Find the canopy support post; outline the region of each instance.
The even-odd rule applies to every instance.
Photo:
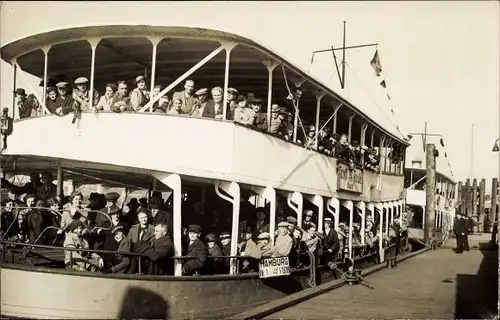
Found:
[[[380,216],[379,223],[379,237],[378,235],[379,241],[379,251],[380,263],[383,263],[385,260],[385,254],[383,248],[383,227],[384,219],[383,208],[383,204],[381,203],[377,203],[375,207],[377,212],[379,213],[379,218]]]
[[[234,182],[230,182],[216,181],[214,184],[216,194],[223,199],[233,204],[232,226],[231,239],[231,256],[236,256],[237,254],[239,220],[241,195],[240,197],[240,187],[238,183]],[[237,273],[237,258],[230,258],[230,274],[233,275]],[[231,196],[232,198],[226,196],[219,191],[219,188]]]
[[[15,92],[17,88],[17,58],[13,58],[11,61],[11,65],[12,65],[14,69],[13,72],[13,91]],[[16,100],[16,95],[14,93],[13,97],[12,108],[12,119],[15,119]]]
[[[46,100],[47,102],[47,91],[48,71],[48,54],[50,50],[51,46],[49,44],[48,46],[44,46],[40,49],[44,52],[44,71],[43,88],[42,99],[44,99],[43,103],[45,103]],[[46,111],[42,110],[42,114],[46,113],[44,112]]]
[[[316,100],[316,115],[315,134],[314,149],[317,150],[318,148],[318,144],[319,122],[320,116],[321,100],[325,93],[320,91],[316,91],[318,92],[315,92]]]
[[[62,201],[64,194],[63,183],[64,181],[63,176],[63,172],[62,168],[60,164],[58,164],[57,167],[57,195]]]
[[[87,39],[91,47],[92,52],[91,61],[91,71],[90,78],[89,99],[89,111],[90,109],[91,111],[94,106],[94,87],[95,67],[95,52],[98,45],[102,38],[89,38],[91,39]]]
[[[356,115],[352,115],[350,116],[349,117],[348,138],[348,140],[351,144],[352,140],[351,142],[352,130],[352,122],[355,116]]]
[[[341,104],[339,105],[334,105],[334,117],[332,123],[333,121],[332,133],[338,133],[336,132],[337,127],[338,111],[337,113],[338,109],[343,105]]]
[[[267,127],[268,125],[267,131],[269,132],[270,131],[271,123],[271,112],[272,100],[273,78],[273,71],[275,67],[279,65],[279,63],[273,60],[265,60],[261,61],[267,69],[268,71],[268,89],[267,110]]]
[[[349,200],[342,200],[342,205],[349,210],[349,223],[348,242],[348,256],[350,260],[353,260],[353,256],[352,237],[353,215],[353,202]]]
[[[225,69],[224,81],[223,98],[223,119],[226,120],[227,118],[227,112],[228,108],[227,103],[227,93],[229,84],[229,80],[230,58],[230,54],[232,50],[238,44],[231,42],[227,41],[229,42],[221,42],[221,43],[224,48],[226,52]]]
[[[148,39],[152,44],[152,60],[151,64],[150,87],[150,95],[152,95],[154,90],[155,85],[155,81],[156,67],[157,46],[159,43],[163,38],[164,37],[158,37],[150,36],[152,37],[148,37]],[[149,108],[149,112],[153,112],[153,104],[151,104]]]
[[[336,231],[338,231],[339,225],[339,217],[340,203],[338,199],[336,198],[329,198],[327,201],[327,209],[334,217],[334,227]]]
[[[388,236],[389,220],[389,214],[388,210],[389,208],[389,204],[388,202],[384,202],[383,205],[383,209],[385,209],[384,217],[385,227],[385,232]]]
[[[153,177],[160,181],[168,187],[173,191],[173,239],[175,252],[175,256],[182,256],[182,212],[182,187],[181,178],[178,174],[160,173],[154,173]],[[182,276],[182,261],[177,259],[174,262],[174,276]]]

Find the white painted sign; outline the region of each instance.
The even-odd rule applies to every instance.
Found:
[[[263,259],[259,261],[259,278],[266,278],[280,276],[290,275],[289,257],[282,257],[280,258],[271,258]]]

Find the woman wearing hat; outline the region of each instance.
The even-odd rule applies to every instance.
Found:
[[[67,231],[70,224],[75,220],[81,220],[83,228],[88,228],[90,223],[88,217],[88,213],[82,206],[83,196],[80,192],[76,191],[70,196],[70,206],[63,212],[61,220],[60,231],[57,233],[62,233],[63,231]]]
[[[129,239],[125,236],[124,229],[121,225],[118,225],[113,227],[107,235],[104,243],[103,250],[114,251],[119,252],[115,254],[103,254],[104,264],[107,269],[103,270],[104,273],[124,273],[130,264],[130,256],[126,255],[126,253],[130,253],[130,243]]]
[[[101,268],[105,265],[103,259],[95,253],[91,253],[79,251],[65,251],[65,263],[67,267],[79,271],[96,271],[97,268]],[[75,220],[69,224],[67,228],[67,232],[63,246],[66,248],[77,248],[88,249],[89,247],[88,242],[82,237],[83,227],[83,223],[79,220]]]
[[[254,114],[253,110],[247,105],[247,100],[246,96],[242,95],[239,95],[236,101],[237,105],[235,109],[234,110],[234,121],[245,125],[249,125],[253,124]]]
[[[257,245],[260,251],[263,258],[271,257],[274,249],[274,247],[270,242],[270,234],[267,232],[263,232],[258,235],[257,240]]]
[[[20,119],[30,117],[32,112],[33,106],[29,104],[27,100],[27,96],[25,90],[22,88],[18,88],[13,92],[15,95],[15,103],[18,108],[19,116]]]
[[[149,102],[150,98],[150,93],[147,89],[146,84],[146,78],[143,76],[138,76],[135,80],[137,87],[131,92],[130,97],[130,103],[132,107],[135,111],[138,111]]]

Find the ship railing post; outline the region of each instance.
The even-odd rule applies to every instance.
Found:
[[[273,79],[273,71],[278,64],[280,63],[273,60],[264,60],[260,62],[267,68],[268,72],[268,85],[267,106],[267,123],[268,127],[267,129],[268,133],[270,131],[271,123],[271,116],[272,96],[272,91],[273,87],[272,83]]]
[[[395,209],[396,205],[394,201],[391,201],[390,204],[390,225],[392,225],[394,221],[395,213]]]
[[[337,123],[337,113],[338,109],[343,105],[341,104],[339,105],[333,105],[334,109],[334,116],[332,122],[332,133],[336,133]]]
[[[380,263],[383,263],[385,260],[385,254],[383,246],[383,227],[384,219],[383,208],[383,204],[378,202],[375,206],[376,210],[373,213],[378,212],[379,216],[379,249]]]
[[[324,204],[323,197],[318,195],[304,195],[304,198],[313,204],[318,208],[318,224],[317,229],[318,233],[323,231],[324,211],[323,213]]]
[[[291,209],[295,211],[297,215],[297,226],[302,227],[303,204],[303,197],[301,193],[299,192],[290,192],[292,193],[288,193],[287,200],[288,205]]]
[[[321,104],[321,100],[325,93],[319,90],[317,91],[315,91],[316,103],[316,116],[315,121],[316,119],[315,126],[315,132],[314,149],[317,150],[318,148],[318,143],[319,137],[318,139],[319,127],[320,114]]]
[[[371,132],[370,147],[373,148],[374,140],[375,129],[374,128]]]
[[[334,217],[334,228],[338,233],[339,227],[339,217],[340,203],[338,199],[336,198],[329,198],[327,201],[327,209]]]
[[[224,79],[223,98],[223,119],[226,120],[227,118],[227,108],[228,110],[227,101],[227,92],[229,85],[229,78],[230,60],[230,56],[232,49],[238,44],[232,42],[226,41],[228,42],[221,42],[221,43],[224,48],[226,52],[225,69]]]
[[[43,102],[47,101],[47,95],[48,67],[48,54],[50,50],[51,46],[49,44],[48,46],[44,46],[40,49],[43,51],[44,55],[44,70],[43,89],[42,96]],[[41,114],[43,114],[47,111],[44,110],[43,109]]]
[[[148,36],[148,40],[152,43],[152,53],[150,83],[150,96],[152,97],[154,91],[155,83],[156,67],[157,47],[159,43],[163,40],[163,37]],[[149,108],[149,112],[153,112],[153,104],[151,104]]]
[[[358,214],[361,218],[361,226],[360,230],[361,240],[362,245],[365,245],[365,238],[366,218],[366,203],[363,201],[359,201],[354,204],[357,209],[359,209],[359,211],[357,211]]]
[[[223,50],[225,46],[221,45],[196,64],[175,80],[158,94],[158,95],[150,99],[151,100],[138,111],[143,112],[149,109],[151,105],[152,105],[171,90],[188,77],[193,73],[199,69],[209,61]]]
[[[96,49],[98,45],[102,38],[90,38],[86,40],[90,43],[91,49],[91,71],[90,78],[89,99],[89,107],[88,105],[89,110],[93,110],[94,105],[95,106],[94,95],[94,91],[95,69],[95,57]]]
[[[173,239],[175,252],[175,256],[181,256],[182,254],[182,209],[182,186],[181,177],[177,174],[156,172],[152,175],[158,180],[168,187],[173,191]],[[182,261],[176,259],[174,262],[174,276],[182,276]]]
[[[399,200],[398,202],[399,208],[399,223],[402,228],[403,222],[403,200]]]
[[[356,115],[351,115],[350,117],[349,115],[348,131],[348,140],[351,144],[352,140],[351,142],[352,130],[352,123],[355,116]]]
[[[241,202],[240,187],[238,183],[234,182],[215,181],[214,184],[216,194],[223,199],[233,204],[232,224],[231,241],[231,256],[237,256],[237,250],[239,230],[239,225],[240,203]],[[237,266],[238,260],[235,258],[230,258],[230,274],[232,275],[237,273]],[[219,189],[221,189],[231,196],[232,198],[228,197],[221,193]]]
[[[270,212],[269,216],[270,222],[270,233],[271,237],[270,241],[273,246],[274,244],[275,238],[274,236],[276,228],[276,191],[274,188],[270,187],[265,187],[267,188],[252,186],[251,189],[255,192],[269,201],[270,205]]]

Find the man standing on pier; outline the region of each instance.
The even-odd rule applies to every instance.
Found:
[[[455,231],[457,246],[455,250],[456,254],[460,254],[463,252],[464,242],[465,235],[466,231],[465,219],[459,214],[457,214],[455,224],[454,222],[455,227]]]

